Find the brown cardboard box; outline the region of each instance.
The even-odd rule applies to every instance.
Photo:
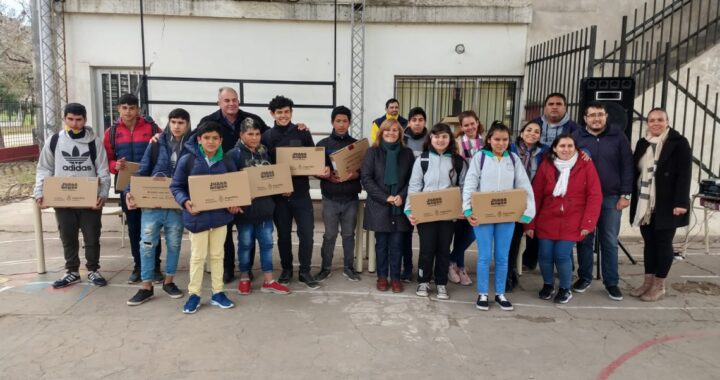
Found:
[[[520,220],[526,208],[527,194],[524,189],[513,189],[513,190],[494,192],[477,192],[472,194],[472,206],[473,216],[477,218],[480,224],[485,224],[509,222],[516,222]]]
[[[75,208],[92,208],[96,206],[98,194],[98,177],[45,177],[43,185],[43,204],[50,207]]]
[[[190,176],[188,179],[190,196],[194,209],[198,211],[205,211],[229,207],[251,205],[251,199],[250,188],[248,180],[248,174],[243,171],[214,175],[208,175]]]
[[[276,165],[266,165],[244,168],[243,171],[247,172],[250,185],[250,191],[253,198],[278,194],[289,193],[293,191],[292,179],[290,172],[290,168],[288,164],[278,164]]]
[[[417,219],[418,223],[423,223],[436,221],[451,220],[457,219],[462,213],[462,204],[460,187],[453,187],[451,188],[430,192],[414,193],[410,195],[410,200],[412,215]]]
[[[325,166],[325,158],[324,147],[278,147],[276,150],[276,164],[285,163],[289,164],[292,176],[304,176],[319,175],[323,173]]]
[[[350,173],[358,171],[362,165],[364,157],[369,147],[369,143],[366,137],[348,146],[331,154],[330,157],[339,178],[346,178]]]
[[[118,171],[116,184],[115,185],[115,189],[117,193],[124,190],[130,182],[130,177],[135,174],[138,170],[141,164],[134,162],[126,161],[125,169]]]
[[[131,190],[135,203],[138,208],[182,209],[178,204],[169,189],[172,179],[168,177],[146,177],[132,176],[130,180],[131,184]]]

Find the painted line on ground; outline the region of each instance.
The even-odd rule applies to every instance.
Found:
[[[681,276],[678,277],[685,278],[720,278],[720,275],[683,275]]]
[[[7,290],[14,288],[13,286],[5,286],[1,288],[0,289],[0,293],[1,293]]]

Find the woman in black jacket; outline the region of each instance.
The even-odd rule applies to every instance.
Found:
[[[644,255],[645,277],[642,285],[631,291],[631,295],[649,302],[660,300],[665,293],[664,283],[673,261],[674,255],[672,243],[677,228],[688,225],[689,219],[688,210],[690,206],[689,196],[692,167],[691,150],[687,139],[669,126],[667,114],[663,109],[655,108],[650,111],[647,118],[647,135],[638,141],[634,154],[634,172],[633,193],[630,211],[630,219],[633,226],[639,226],[644,242]]]
[[[402,232],[410,231],[410,225],[403,213],[404,204],[408,191],[408,184],[414,160],[413,151],[403,145],[403,134],[401,125],[395,119],[387,119],[379,127],[373,146],[369,148],[364,158],[361,174],[361,182],[367,193],[363,228],[375,232],[375,247],[377,262],[377,289],[385,292],[388,288],[388,268],[393,292],[402,292],[403,288],[400,278],[400,265],[402,257]]]

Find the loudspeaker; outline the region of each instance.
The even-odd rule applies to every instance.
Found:
[[[633,111],[635,92],[635,79],[628,77],[613,77],[609,78],[585,78],[581,80],[580,87],[579,112],[577,120],[581,125],[585,126],[584,116],[585,110],[590,102],[597,101],[602,102],[606,107],[608,115],[607,124],[620,127],[626,134],[630,138],[632,131]]]

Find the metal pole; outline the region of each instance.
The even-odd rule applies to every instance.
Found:
[[[141,91],[143,107],[145,115],[149,115],[150,111],[149,109],[149,105],[147,101],[148,96],[146,66],[145,44],[144,31],[144,4],[143,0],[140,0],[140,14],[141,38],[142,60],[142,80]]]
[[[334,0],[334,33],[333,38],[334,36],[333,61],[334,74],[333,77],[333,107],[337,107],[337,21],[338,23],[337,14],[337,6],[338,8],[337,0]]]
[[[628,17],[623,15],[622,22],[622,26],[620,43],[619,72],[619,77],[624,77],[626,70],[627,46],[627,25]]]
[[[36,258],[37,264],[37,273],[42,274],[46,273],[45,259],[44,248],[43,231],[41,210],[37,203],[33,201],[34,221],[35,243]]]
[[[670,42],[667,42],[666,45],[663,70],[662,88],[661,97],[661,108],[667,111],[667,106],[668,84],[670,78],[669,75],[669,62],[670,56],[669,52],[670,46]]]
[[[587,77],[593,77],[594,68],[595,62],[595,54],[597,34],[597,28],[594,24],[590,30],[590,39],[589,43],[588,56]]]

